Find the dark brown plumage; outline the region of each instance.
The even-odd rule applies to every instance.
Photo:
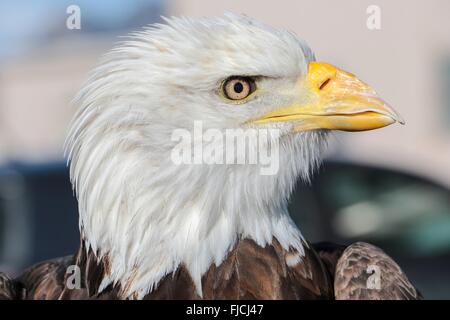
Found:
[[[24,298],[25,291],[24,291],[22,286],[20,282],[18,281],[11,280],[6,274],[0,272],[0,300],[9,300],[20,299]]]
[[[251,240],[241,240],[229,254],[223,263],[219,266],[212,265],[202,279],[203,299],[419,299],[420,296],[395,262],[380,249],[365,243],[356,243],[348,247],[325,243],[305,247],[305,255],[299,263],[289,266],[285,259],[296,252],[286,252],[276,240],[264,249]],[[98,289],[103,275],[109,273],[108,258],[98,261],[93,253],[82,247],[74,257],[61,258],[39,264],[25,271],[21,277],[11,280],[3,275],[0,278],[0,297],[6,299],[120,299],[122,290],[119,286],[110,286],[99,294]],[[185,267],[180,267],[177,271],[166,276],[152,293],[148,294],[144,299],[202,299],[196,292],[194,285]],[[82,289],[70,289],[65,285],[68,280],[67,268],[74,263],[80,267]],[[381,286],[380,290],[367,288],[367,279],[371,274],[366,271],[369,265],[379,265],[381,273]]]

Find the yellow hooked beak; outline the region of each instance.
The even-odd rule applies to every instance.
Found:
[[[299,80],[295,90],[300,102],[295,102],[288,106],[282,107],[266,114],[262,117],[252,122],[258,124],[285,121],[290,121],[295,123],[294,131],[301,131],[317,129],[330,129],[348,131],[361,131],[379,128],[389,125],[395,122],[404,123],[400,116],[382,100],[378,96],[372,88],[358,79],[352,74],[339,69],[327,63],[310,62],[307,77]]]

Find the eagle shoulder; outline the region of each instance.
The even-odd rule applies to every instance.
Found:
[[[381,249],[373,245],[362,242],[357,242],[347,247],[339,258],[336,266],[334,282],[335,298],[339,300],[411,300],[422,299],[420,294],[411,283],[396,262]]]
[[[58,299],[64,288],[64,281],[67,268],[73,261],[73,257],[69,256],[54,259],[39,263],[25,270],[22,275],[15,280],[24,288],[24,299],[35,300],[51,300]]]

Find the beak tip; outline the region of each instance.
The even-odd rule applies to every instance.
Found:
[[[395,119],[399,124],[404,125],[406,124],[406,122],[401,116],[397,114]]]
[[[388,110],[388,113],[390,117],[395,121],[393,122],[397,122],[402,125],[405,125],[406,123],[403,117],[388,104],[386,103],[385,105]]]

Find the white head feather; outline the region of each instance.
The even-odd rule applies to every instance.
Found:
[[[71,177],[79,202],[80,228],[86,244],[100,257],[107,255],[111,264],[111,274],[102,281],[101,289],[112,283],[121,285],[123,298],[135,296],[140,298],[154,289],[163,277],[184,265],[190,273],[201,296],[201,277],[213,263],[219,265],[239,238],[251,238],[262,247],[277,239],[285,249],[292,248],[303,254],[302,236],[287,213],[287,200],[299,175],[306,179],[318,161],[326,134],[320,131],[286,134],[292,125],[286,122],[279,126],[281,134],[275,138],[280,144],[279,172],[275,175],[261,175],[257,165],[175,165],[171,160],[171,151],[176,143],[171,140],[172,132],[179,127],[192,131],[194,121],[202,121],[204,128],[243,128],[246,121],[261,115],[286,101],[275,89],[293,88],[297,78],[306,72],[308,62],[314,59],[311,50],[296,36],[288,31],[272,28],[243,16],[227,15],[220,18],[191,19],[177,18],[166,19],[167,25],[155,25],[133,35],[106,55],[76,98],[78,108],[66,145],[70,160]],[[248,75],[261,76],[261,95],[245,104],[230,105],[217,94],[218,88],[223,80],[232,75]]]

